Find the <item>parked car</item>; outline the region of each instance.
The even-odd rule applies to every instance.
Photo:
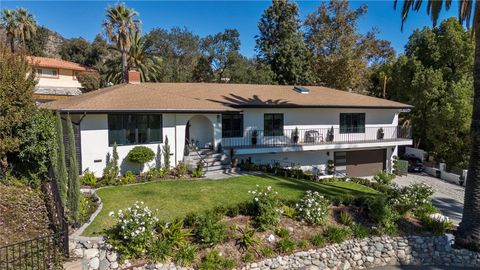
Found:
[[[424,170],[424,166],[422,161],[420,158],[413,156],[407,156],[403,159],[408,161],[408,172],[421,172]]]

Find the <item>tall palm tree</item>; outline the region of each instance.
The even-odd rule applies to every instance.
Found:
[[[145,40],[139,32],[135,32],[131,38],[132,42],[127,57],[127,68],[136,68],[140,72],[141,82],[154,82],[158,81],[161,73],[161,66],[162,62],[161,58],[147,52],[147,49],[145,45]],[[106,81],[116,84],[120,83],[122,80],[122,70],[119,69],[120,59],[116,58],[105,61],[106,70]],[[116,47],[115,50],[119,51]]]
[[[30,40],[36,32],[36,22],[33,16],[26,9],[22,8],[18,8],[17,10],[11,10],[7,9],[3,10],[1,19],[2,25],[6,30],[7,39],[8,39],[12,53],[15,51],[14,42],[15,44],[15,39],[18,39],[20,43],[24,45],[26,41]]]
[[[132,42],[132,33],[140,31],[140,22],[137,17],[138,13],[134,10],[127,7],[121,3],[117,5],[109,7],[107,10],[106,18],[103,24],[103,26],[108,37],[116,46],[121,53],[122,57],[122,78],[124,83],[126,81],[127,67],[127,55],[130,49]]]
[[[475,40],[475,55],[473,71],[474,83],[474,93],[473,110],[470,135],[471,137],[471,147],[464,201],[464,206],[462,220],[457,231],[455,239],[457,245],[480,250],[480,5],[479,0],[458,0],[459,12],[458,17],[461,23],[465,23],[469,28],[471,24]],[[427,2],[426,10],[432,21],[435,27],[441,11],[444,7],[448,10],[451,6],[452,0],[429,0],[425,1],[419,0],[404,0],[402,10],[402,27],[408,16],[410,10],[417,11],[421,9],[423,2]],[[395,0],[394,9],[397,5],[397,0]]]

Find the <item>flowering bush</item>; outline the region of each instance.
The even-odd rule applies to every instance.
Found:
[[[124,210],[120,209],[115,214],[112,210],[108,215],[117,219],[116,225],[111,229],[107,231],[107,243],[111,244],[115,250],[119,252],[122,259],[132,259],[141,257],[145,254],[149,245],[153,238],[155,225],[158,220],[150,209],[141,202],[136,202],[133,206]]]
[[[433,232],[436,235],[441,235],[445,234],[445,232],[453,227],[453,224],[448,217],[444,216],[443,215],[439,213],[429,215],[421,219],[426,229]]]
[[[416,211],[425,206],[431,204],[431,197],[434,193],[433,189],[424,183],[418,184],[413,184],[409,186],[401,188],[395,188],[392,192],[392,198],[391,203],[400,214],[404,214],[410,211],[416,212]]]
[[[281,207],[281,203],[278,197],[278,192],[275,191],[269,186],[261,188],[257,185],[257,189],[249,192],[253,197],[253,203],[255,207],[255,220],[258,226],[261,230],[265,230],[271,228],[275,226],[279,223],[282,212],[280,208]]]
[[[330,201],[325,198],[317,192],[308,190],[304,195],[300,201],[296,205],[298,216],[301,220],[310,224],[324,224],[328,216],[328,206],[330,205]]]

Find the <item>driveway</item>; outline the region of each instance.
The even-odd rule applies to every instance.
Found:
[[[435,192],[432,198],[433,205],[437,207],[442,214],[450,218],[455,225],[458,225],[461,220],[464,200],[464,187],[457,185],[455,185],[437,178],[428,175],[423,173],[421,174],[409,174],[406,176],[396,177],[394,181],[396,183],[400,186],[406,186],[413,183],[423,183],[428,185],[433,188]]]

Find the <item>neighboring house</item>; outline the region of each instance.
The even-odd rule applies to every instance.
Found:
[[[79,95],[82,93],[81,88],[82,87],[76,76],[81,72],[96,72],[95,70],[70,61],[53,58],[31,56],[27,58],[34,68],[38,79],[38,83],[35,89],[34,97],[37,102],[42,103],[54,100],[62,99],[71,96]]]
[[[106,88],[74,97],[45,104],[44,107],[70,114],[79,127],[78,143],[82,145],[79,157],[83,171],[88,168],[100,177],[105,166],[107,153],[111,154],[113,144],[117,143],[122,172],[131,169],[132,165],[124,158],[134,146],[145,145],[157,153],[167,137],[171,148],[171,161],[174,166],[185,159],[186,145],[196,145],[200,148],[214,148],[216,152],[220,147],[228,158],[232,148],[236,158],[245,162],[249,160],[257,164],[299,164],[304,170],[311,169],[324,174],[329,161],[334,162],[337,172],[351,176],[370,176],[381,170],[391,170],[393,157],[397,154],[398,145],[412,145],[411,128],[398,126],[399,113],[410,111],[411,106],[393,101],[321,87],[305,87],[235,84],[177,83],[139,83],[138,72],[129,71],[129,83]]]

